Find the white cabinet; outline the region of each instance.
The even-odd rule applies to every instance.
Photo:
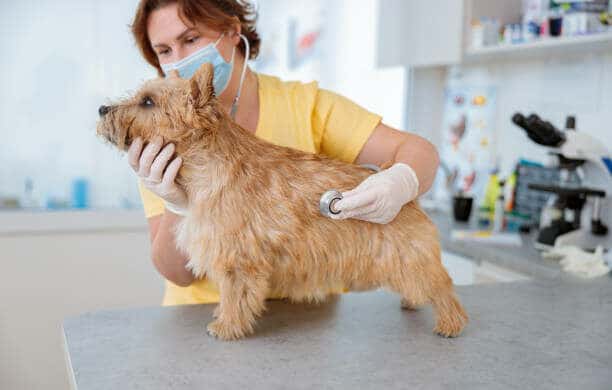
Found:
[[[64,318],[94,310],[160,305],[163,292],[163,280],[151,262],[149,235],[146,220],[141,211],[126,211],[0,212],[0,262],[3,268],[0,272],[0,389],[67,389],[69,384],[63,355],[61,325]]]
[[[457,64],[461,61],[463,44],[464,12],[464,1],[460,0],[379,0],[377,50],[377,66],[427,66]]]
[[[534,58],[559,57],[567,53],[582,53],[609,52],[612,47],[612,31],[582,36],[566,36],[555,38],[544,38],[528,43],[506,45],[500,44],[475,48],[471,47],[471,22],[483,18],[493,18],[499,21],[500,27],[508,24],[521,23],[522,0],[378,0],[378,13],[376,63],[378,67],[403,66],[418,68],[477,63],[488,61],[519,60]]]

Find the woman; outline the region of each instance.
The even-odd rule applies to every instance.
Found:
[[[423,138],[391,128],[381,122],[381,117],[369,112],[342,96],[319,88],[317,83],[284,82],[275,77],[255,73],[246,66],[246,59],[256,59],[261,42],[255,28],[255,15],[249,4],[239,0],[141,0],[132,27],[137,44],[146,60],[163,76],[173,71],[187,79],[202,62],[212,62],[215,70],[214,89],[220,103],[238,124],[269,142],[360,164],[382,165],[391,162],[391,167],[371,176],[356,188],[343,194],[345,198],[335,206],[342,211],[337,218],[354,218],[377,223],[388,223],[395,217],[402,206],[428,190],[432,184],[439,162],[436,148]],[[180,156],[172,159],[174,144],[162,145],[160,139],[145,145],[137,138],[129,148],[128,157],[131,166],[140,178],[139,185],[146,216],[149,221],[153,263],[167,281],[163,305],[217,302],[217,289],[205,279],[196,280],[185,267],[187,255],[176,249],[172,228],[181,220],[186,204],[186,195],[173,181],[181,165]]]

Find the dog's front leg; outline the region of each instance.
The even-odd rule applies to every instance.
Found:
[[[214,313],[215,320],[207,325],[207,330],[209,334],[224,340],[234,340],[253,333],[256,318],[263,313],[268,292],[268,279],[266,275],[260,272],[246,272],[240,269],[227,269],[217,281],[220,292],[220,302]]]

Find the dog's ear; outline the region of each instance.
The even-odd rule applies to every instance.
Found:
[[[191,98],[196,107],[201,107],[207,103],[214,94],[213,78],[214,76],[214,69],[212,63],[204,63],[194,74],[190,80],[190,92]]]

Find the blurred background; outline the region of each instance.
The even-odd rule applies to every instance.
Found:
[[[388,125],[422,135],[437,145],[443,161],[435,186],[422,200],[428,207],[449,212],[457,193],[473,199],[474,210],[485,223],[505,181],[516,180],[517,166],[550,167],[551,158],[546,149],[529,139],[511,119],[515,113],[536,114],[561,130],[571,126],[612,148],[612,6],[608,0],[578,1],[531,0],[334,0],[256,0],[259,15],[258,29],[262,38],[261,57],[251,64],[255,70],[289,80],[319,80],[320,86],[342,94],[381,116]],[[163,282],[150,263],[148,232],[134,175],[123,156],[94,136],[98,106],[137,89],[142,82],[157,75],[140,56],[129,30],[137,0],[26,0],[0,3],[0,196],[0,257],[3,267],[0,273],[0,388],[62,388],[67,384],[59,329],[62,318],[92,310],[160,304]],[[535,222],[549,197],[542,197],[540,208],[513,214],[521,222]]]

